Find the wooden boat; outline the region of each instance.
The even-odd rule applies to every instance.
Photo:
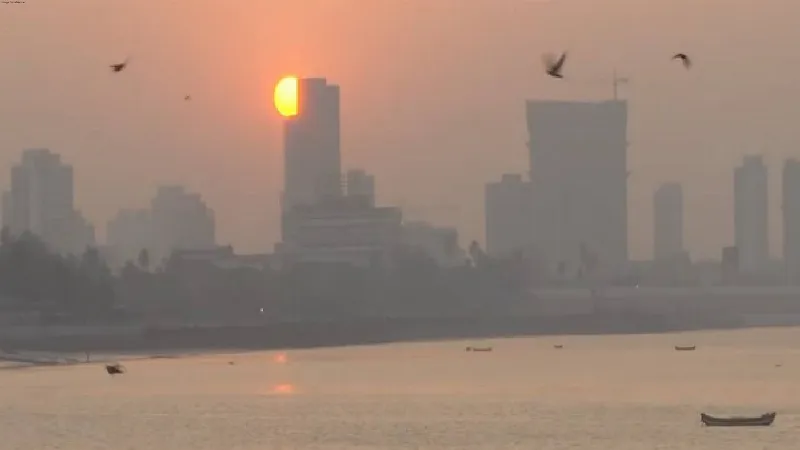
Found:
[[[557,344],[553,346],[555,347],[553,348],[558,349],[563,349],[563,345],[561,344]]]
[[[466,351],[468,352],[472,351],[473,352],[490,352],[494,349],[491,347],[466,347]]]
[[[674,347],[676,351],[694,351],[696,348],[696,346],[676,346]]]
[[[701,412],[701,422],[707,426],[720,426],[724,427],[739,426],[770,426],[774,421],[776,416],[776,412],[771,412],[755,417],[743,417],[737,416],[724,418],[711,416]]]
[[[109,365],[105,365],[106,370],[109,375],[124,374],[125,372],[125,368],[121,365],[118,363],[117,363]]]

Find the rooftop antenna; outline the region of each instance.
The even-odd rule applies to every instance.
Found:
[[[628,84],[630,80],[626,77],[619,77],[617,73],[616,69],[614,69],[613,74],[612,84],[613,88],[613,100],[618,100],[618,88],[619,84]]]

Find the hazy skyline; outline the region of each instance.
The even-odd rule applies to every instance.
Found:
[[[270,250],[280,231],[278,193],[283,183],[280,120],[272,105],[272,88],[282,75],[322,76],[341,86],[343,167],[362,167],[375,174],[379,202],[411,205],[458,204],[462,211],[432,219],[459,227],[462,245],[475,238],[483,242],[483,191],[485,182],[497,180],[503,172],[526,172],[525,99],[598,99],[610,97],[612,70],[632,80],[619,91],[630,102],[629,153],[630,257],[650,257],[652,246],[652,196],[655,186],[670,180],[684,184],[686,246],[694,256],[715,256],[733,241],[733,170],[744,154],[764,152],[770,175],[770,245],[773,255],[781,255],[780,169],[783,157],[800,156],[794,119],[800,108],[800,93],[792,86],[800,75],[800,56],[786,51],[800,36],[793,17],[799,8],[785,0],[651,0],[556,0],[546,3],[523,0],[447,0],[425,1],[322,0],[201,3],[179,0],[152,2],[81,0],[66,2],[30,0],[23,4],[0,4],[0,186],[8,186],[8,170],[24,148],[49,147],[75,168],[76,202],[105,239],[105,224],[119,209],[145,206],[160,183],[182,183],[199,192],[216,213],[219,241],[243,251]],[[569,50],[564,80],[550,80],[542,71],[541,54]],[[669,57],[679,50],[691,55],[695,64],[690,72]],[[130,56],[130,67],[120,74],[111,74],[108,65]]]

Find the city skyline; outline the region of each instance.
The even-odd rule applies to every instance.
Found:
[[[624,227],[614,231],[614,221],[602,222],[608,230],[595,237],[596,227],[582,228],[582,224],[613,211],[619,199],[618,183],[626,181],[624,140],[618,136],[625,127],[625,102],[531,102],[528,119],[531,123],[531,164],[540,174],[528,181],[518,174],[504,174],[500,181],[485,184],[487,250],[491,256],[509,257],[520,251],[547,265],[550,275],[582,278],[600,266],[607,276],[627,272],[635,260],[614,261],[615,242],[606,236],[626,232]],[[188,192],[182,185],[160,185],[149,210],[121,209],[107,225],[109,238],[102,244],[95,242],[94,225],[86,222],[73,200],[73,167],[48,149],[23,149],[19,164],[11,169],[12,188],[3,194],[3,223],[14,236],[29,230],[61,252],[78,254],[89,246],[104,245],[104,253],[115,267],[137,258],[144,249],[161,262],[174,250],[213,251],[219,247],[215,237],[215,215],[198,193]],[[375,176],[360,168],[339,173],[336,185],[327,184],[329,171],[342,169],[338,163],[322,171],[319,164],[332,161],[326,153],[336,140],[312,139],[300,147],[287,140],[286,152],[298,151],[310,157],[295,176],[307,186],[298,186],[301,193],[323,181],[325,190],[283,212],[291,227],[273,254],[285,264],[305,261],[348,261],[361,266],[374,263],[376,256],[387,262],[396,245],[422,246],[444,265],[458,264],[458,230],[403,218],[401,207],[375,205]],[[769,173],[761,155],[744,155],[741,165],[733,168],[732,188],[737,205],[732,219],[736,233],[735,247],[721,248],[723,254],[733,248],[739,272],[748,277],[776,276],[775,256],[768,252]],[[683,249],[683,195],[680,183],[664,183],[653,192],[654,218],[653,263],[689,261],[690,254]],[[782,281],[796,285],[797,249],[797,203],[800,196],[798,159],[785,159],[782,174],[783,219],[786,230]],[[532,214],[535,210],[558,212],[559,226],[552,230]],[[610,158],[603,168],[573,157],[589,151],[597,152],[596,158]],[[314,121],[328,137],[338,136],[338,121],[331,126],[313,114]],[[546,131],[560,123],[580,138]],[[334,105],[319,103],[321,111],[338,111],[338,94]],[[541,173],[567,172],[573,177],[541,177]],[[534,195],[533,187],[558,194],[554,197]],[[542,247],[542,242],[556,242],[554,248]],[[585,180],[603,172],[605,177],[596,177],[587,185]],[[323,78],[317,80],[320,87],[327,84]],[[312,127],[307,136],[318,136]],[[562,205],[565,192],[570,201]]]
[[[173,181],[203,192],[218,213],[221,239],[244,249],[269,249],[279,237],[279,205],[275,194],[281,187],[280,123],[270,102],[272,84],[283,75],[325,76],[339,84],[348,100],[342,110],[342,155],[344,167],[366,167],[379,178],[384,203],[405,199],[417,205],[451,203],[462,205],[460,213],[441,212],[434,220],[458,225],[465,241],[483,238],[482,184],[525,164],[524,98],[593,99],[610,97],[613,69],[632,80],[619,91],[631,104],[630,149],[630,256],[636,260],[649,256],[652,238],[651,192],[667,179],[682,183],[686,193],[686,247],[696,256],[717,257],[719,248],[733,241],[730,170],[745,153],[763,152],[771,172],[777,174],[782,158],[798,155],[793,143],[796,133],[790,120],[800,100],[791,87],[800,65],[780,48],[800,34],[786,12],[797,7],[785,0],[721,2],[658,1],[644,5],[626,0],[611,0],[598,14],[587,14],[588,1],[536,3],[509,0],[500,2],[414,1],[383,7],[345,0],[333,5],[318,1],[231,5],[222,11],[198,4],[186,4],[179,10],[156,4],[142,11],[139,3],[123,0],[111,7],[96,0],[79,0],[66,5],[36,2],[4,7],[0,47],[17,59],[0,72],[1,85],[10,87],[0,108],[0,167],[5,171],[20,148],[49,147],[82,169],[76,184],[76,199],[92,223],[104,224],[120,205],[143,206],[156,185]],[[542,75],[538,54],[569,47],[571,57],[563,84]],[[771,253],[781,254],[780,196],[770,196]],[[766,74],[742,61],[741,52],[753,52],[777,69]],[[676,51],[687,51],[696,62],[690,73],[668,59]],[[111,76],[106,66],[131,54],[131,63],[124,73]],[[277,39],[298,29],[310,30],[300,39]],[[770,177],[770,192],[779,192],[780,177]],[[185,31],[186,17],[197,26]],[[405,23],[416,23],[411,36]],[[436,63],[419,65],[431,57]]]
[[[734,211],[734,216],[732,222],[734,230],[736,230],[738,222],[742,220],[753,222],[754,217],[758,217],[761,222],[756,225],[746,225],[744,227],[751,231],[744,232],[743,236],[748,233],[752,235],[753,231],[750,229],[754,226],[759,230],[755,233],[762,233],[766,232],[766,238],[758,237],[757,240],[760,239],[759,247],[756,251],[757,256],[748,256],[753,254],[753,250],[746,248],[752,246],[749,242],[745,243],[740,236],[731,244],[737,246],[744,255],[744,260],[741,264],[745,272],[752,271],[758,267],[764,267],[772,258],[779,257],[785,258],[793,244],[786,240],[792,236],[785,234],[782,238],[783,247],[779,253],[771,252],[768,243],[772,237],[769,231],[770,225],[768,208],[770,203],[770,198],[774,196],[769,194],[768,186],[770,185],[770,180],[777,177],[769,177],[767,167],[764,163],[763,155],[759,154],[750,154],[743,156],[741,165],[733,168],[733,178],[732,191],[735,202],[742,202],[743,208],[741,213],[742,219],[738,218],[740,213]],[[318,192],[316,197],[312,198],[306,205],[311,205],[324,201],[325,198],[333,198],[344,195],[346,196],[352,194],[343,192],[344,186],[355,182],[359,185],[358,189],[367,191],[356,194],[360,196],[366,195],[373,208],[375,205],[375,177],[362,169],[352,169],[342,172],[341,164],[339,160],[339,155],[338,142],[333,148],[335,158],[330,160],[330,164],[334,164],[328,169],[334,169],[338,170],[338,183],[336,186],[337,192],[330,191],[327,195],[323,192],[321,197]],[[662,190],[666,188],[677,188],[679,197],[678,203],[679,214],[683,217],[683,198],[682,187],[679,183],[669,182],[661,185],[654,191],[654,201],[653,205],[655,230],[653,235],[651,259],[658,259],[658,254],[657,247],[659,246],[658,239],[658,204],[664,200],[658,200]],[[509,174],[507,173],[503,175],[500,183],[489,181],[485,186],[486,189],[484,202],[488,202],[491,189],[521,189],[527,192],[523,197],[530,194],[533,190],[532,185],[530,180],[525,180],[518,174]],[[784,207],[781,207],[782,212],[782,216],[781,220],[784,224],[784,230],[788,220],[795,220],[787,216],[786,209],[787,197],[789,202],[796,201],[786,196],[792,194],[797,185],[795,180],[791,179],[786,179],[787,173],[793,173],[788,168],[794,168],[797,164],[796,158],[788,158],[783,161],[784,165],[781,172],[783,187],[779,190]],[[562,112],[556,113],[554,117],[559,117],[563,116],[562,119],[568,118],[564,115],[570,105],[579,105],[583,104],[595,108],[609,102],[607,101],[602,101],[598,103],[564,102],[543,101],[535,100],[526,100],[529,108],[533,105],[542,110],[552,109],[552,105],[558,106],[552,111],[541,115],[540,119],[547,117],[560,108]],[[515,231],[514,228],[520,226],[516,224],[510,224],[510,229],[509,224],[502,226],[506,229],[498,228],[495,234],[499,235],[508,234],[502,237],[508,241],[503,247],[506,249],[501,251],[501,253],[507,253],[512,252],[517,245],[531,245],[530,241],[525,240],[529,237],[524,237],[525,231]],[[322,105],[322,109],[336,111],[336,119],[331,129],[336,131],[335,135],[330,135],[338,137],[334,140],[338,140],[339,130],[338,109],[339,111],[339,86],[328,84],[326,78],[312,78],[308,79],[300,79],[299,81],[304,87],[308,81],[311,87],[326,88],[331,87],[335,89],[335,102],[329,106]],[[40,156],[51,158],[55,158],[56,164],[61,164],[61,155],[57,153],[52,153],[50,149],[40,148],[34,148],[32,149],[23,149],[21,153],[23,166],[15,166],[11,172],[13,174],[20,170],[26,164],[33,164],[33,161]],[[16,208],[12,206],[13,190],[8,190],[4,195],[3,221],[8,223],[13,232],[19,233],[20,226],[27,227],[33,231],[38,225],[14,225],[15,221],[20,219],[13,219],[13,214]],[[108,234],[110,226],[121,217],[136,222],[144,211],[140,209],[120,207],[116,215],[107,222],[107,227],[102,227]],[[543,123],[536,126],[532,125],[537,120],[533,120],[536,114],[532,115],[529,111],[528,119],[529,123],[529,127],[533,127],[529,133],[534,133],[535,131],[540,134],[542,130],[546,130],[554,124]],[[69,205],[73,205],[72,194],[72,190],[73,178],[71,165],[65,165],[69,172],[68,185],[60,189],[66,189],[69,199]],[[183,195],[185,187],[180,185],[160,185],[157,194],[154,201],[164,192],[177,189]],[[288,152],[293,148],[308,151],[312,150],[318,152],[317,145],[313,145],[307,148],[302,145],[298,146],[289,142],[284,152]],[[292,133],[292,129],[297,126],[296,115],[286,119],[284,125],[287,133]],[[534,159],[541,150],[537,151],[537,146],[530,146],[531,158],[529,164],[532,173],[534,167]],[[95,243],[95,227],[93,223],[87,223],[84,227],[88,226],[91,230],[91,238],[86,242]],[[486,203],[486,213],[485,218],[487,225],[487,233],[489,233],[489,220],[489,203]],[[758,209],[759,213],[754,215],[746,213],[746,208],[754,208]],[[76,209],[72,214],[77,214],[76,218],[80,221],[84,220],[80,210]],[[213,211],[211,211],[212,217],[212,222],[211,241],[215,246],[214,236]],[[673,241],[682,243],[683,239],[682,234],[681,230],[678,238],[669,238]],[[554,145],[559,140],[553,141],[545,141],[545,147]],[[102,244],[109,244],[112,240],[107,236]],[[310,178],[305,180],[306,184],[314,184],[313,180]],[[519,213],[526,214],[531,214],[532,210],[528,211],[520,210]],[[737,200],[737,192],[741,192],[742,200]],[[519,188],[514,188],[510,185],[522,183]],[[623,152],[623,163],[621,167],[625,169],[625,157]],[[201,201],[199,194],[190,194]],[[320,171],[309,166],[308,168],[313,172]],[[197,249],[204,248],[209,248],[208,245],[202,245]],[[611,136],[614,134],[609,135],[607,130],[601,134]],[[322,154],[323,160],[331,158]],[[541,172],[543,168],[546,174],[548,168],[544,167],[539,171]],[[283,197],[285,191],[281,191],[279,196]],[[410,224],[414,224],[414,220],[407,220]],[[745,241],[752,241],[752,238],[745,238]],[[752,182],[754,182],[758,185],[753,188]],[[304,138],[297,142],[302,142],[308,138]],[[750,180],[756,175],[756,181]],[[756,193],[751,193],[752,189],[756,189]],[[755,169],[759,174],[752,174]],[[699,260],[706,259],[714,259],[701,257]],[[147,248],[147,245],[142,245],[141,248]],[[322,94],[325,89],[321,90],[317,89]],[[325,169],[319,173],[324,175]],[[533,223],[526,222],[529,227]],[[616,102],[624,105],[626,102]],[[320,142],[327,142],[323,138]],[[524,202],[521,196],[519,201]],[[285,170],[290,170],[288,165]],[[490,244],[486,239],[485,244]],[[325,149],[325,145],[319,148]],[[522,240],[527,242],[521,244]],[[328,178],[324,176],[321,178],[325,179]],[[529,208],[527,205],[522,208]],[[525,222],[531,219],[524,219]],[[300,137],[304,134],[300,132]],[[762,202],[762,198],[767,200]],[[685,220],[681,217],[680,221]],[[180,238],[179,236],[172,240]],[[311,158],[310,162],[315,159]],[[325,123],[324,119],[321,123]]]
[[[0,403],[11,450],[136,447],[151,450],[291,448],[313,450],[599,448],[789,448],[795,419],[800,311],[800,94],[799,3],[788,0],[273,0],[219,2],[115,0],[0,0],[0,377],[11,390]]]

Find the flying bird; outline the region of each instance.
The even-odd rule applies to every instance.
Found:
[[[125,69],[128,63],[128,58],[126,58],[122,63],[114,64],[110,65],[110,67],[114,73],[116,73],[120,72]]]
[[[125,373],[125,371],[124,367],[117,363],[116,364],[110,365],[106,365],[105,367],[108,374],[111,375],[121,374]]]
[[[561,72],[567,56],[567,52],[563,52],[560,57],[556,60],[553,55],[547,54],[544,58],[544,62],[546,69],[546,73],[552,77],[557,78],[563,78],[563,74]]]
[[[681,60],[685,68],[688,69],[691,67],[692,63],[690,58],[684,53],[676,53],[672,58],[673,60],[677,59]]]

